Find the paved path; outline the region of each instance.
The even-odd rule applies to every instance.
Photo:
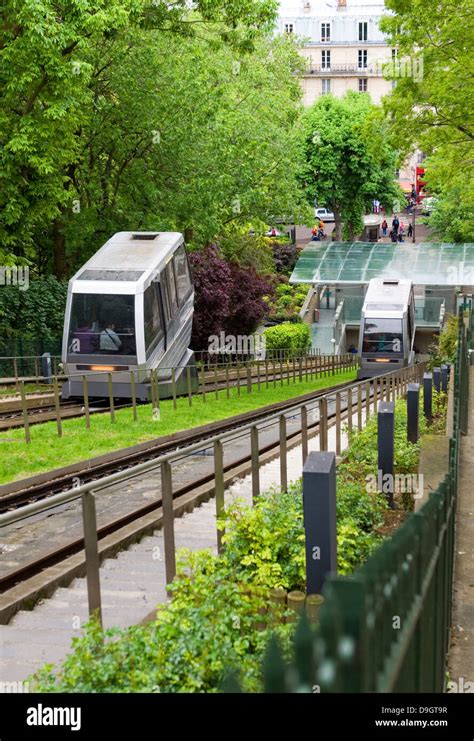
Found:
[[[474,691],[474,484],[473,480],[474,460],[474,368],[470,368],[469,424],[467,436],[462,438],[461,447],[461,461],[456,521],[453,621],[452,639],[448,661],[450,681],[456,682],[461,691],[462,686],[466,687],[466,682],[471,682],[471,691]]]

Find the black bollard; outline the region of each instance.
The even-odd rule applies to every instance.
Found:
[[[441,389],[441,368],[436,366],[433,370],[433,383],[435,390],[439,393]]]
[[[441,390],[445,393],[447,392],[448,388],[448,367],[446,364],[442,364],[444,365],[441,365]]]
[[[430,423],[432,419],[432,399],[433,377],[432,373],[424,373],[423,378],[423,403],[424,413],[425,419]]]
[[[337,573],[336,493],[336,469],[334,452],[310,452],[303,469],[303,493],[304,523],[306,539],[306,588],[307,594],[321,594],[324,582],[329,575]]]
[[[379,491],[385,493],[389,507],[395,510],[394,497],[394,402],[382,402],[379,404],[378,417],[378,483]]]
[[[419,405],[420,385],[417,383],[409,383],[407,390],[407,438],[408,442],[417,443],[419,436]]]
[[[52,364],[51,357],[50,353],[46,352],[41,357],[41,368],[42,374],[46,383],[51,384],[52,382]]]

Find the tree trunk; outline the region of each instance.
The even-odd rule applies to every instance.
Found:
[[[56,219],[53,223],[53,271],[55,276],[59,279],[66,277],[66,267],[65,237],[63,231],[63,224],[60,219]]]
[[[336,209],[334,209],[335,223],[335,227],[334,231],[335,237],[335,241],[342,241],[342,222],[341,218],[340,211]]]

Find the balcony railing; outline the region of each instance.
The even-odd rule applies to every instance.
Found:
[[[310,63],[305,70],[305,76],[318,75],[337,76],[335,75],[378,76],[383,77],[383,65],[379,63],[377,64],[369,64],[365,67],[361,67],[357,64],[331,64],[329,67],[317,64]]]

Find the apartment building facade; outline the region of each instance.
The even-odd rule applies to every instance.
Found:
[[[374,0],[367,2],[359,0],[281,0],[278,31],[293,35],[302,41],[301,55],[306,59],[306,68],[303,79],[304,105],[311,105],[320,95],[331,93],[339,97],[349,90],[369,93],[374,103],[380,103],[382,97],[392,89],[392,81],[384,79],[383,66],[396,57],[396,50],[389,46],[380,28],[380,19],[386,13],[383,0]]]

